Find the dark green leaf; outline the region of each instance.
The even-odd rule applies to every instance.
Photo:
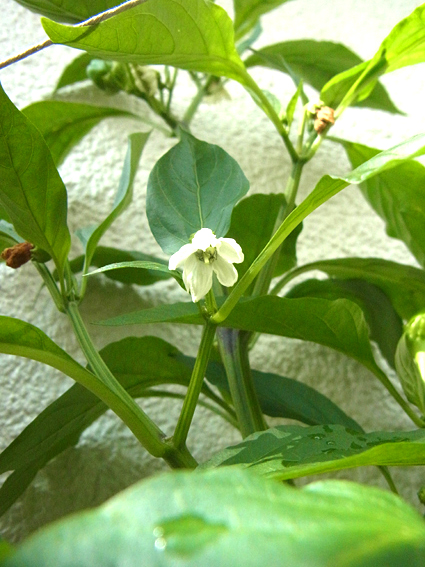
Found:
[[[135,114],[117,109],[70,102],[49,100],[34,103],[23,109],[23,113],[37,128],[43,136],[57,166],[63,161],[70,151],[86,134],[103,120],[110,117],[124,117],[137,118]]]
[[[423,23],[425,11],[425,5],[421,5],[406,18],[399,22],[381,44],[377,52],[371,60],[359,66],[333,77],[323,88],[321,98],[329,104],[329,100],[334,99],[339,103],[344,95],[343,107],[356,101],[365,99],[371,91],[381,75],[409,65],[425,62],[425,31]],[[348,95],[350,88],[354,87]]]
[[[425,561],[425,525],[422,517],[393,494],[373,488],[342,481],[314,483],[300,490],[263,478],[248,471],[233,468],[196,472],[179,472],[161,475],[135,485],[97,509],[72,516],[40,531],[18,547],[17,552],[4,562],[4,567],[116,567],[120,566],[137,567],[141,564],[152,567],[196,566],[211,567],[305,566],[324,567],[422,567]]]
[[[105,11],[121,3],[120,0],[14,0],[32,11],[55,20],[64,22],[75,23],[85,20],[92,16]]]
[[[224,449],[201,467],[205,468],[219,466],[241,465],[246,466],[262,475],[282,480],[287,479],[362,466],[376,465],[385,466],[409,466],[425,464],[425,431],[419,430],[408,432],[381,432],[365,433],[351,430],[339,425],[328,425],[308,427],[286,425],[251,435],[240,444]]]
[[[360,278],[382,289],[389,298],[396,311],[402,319],[408,320],[417,313],[425,309],[425,272],[418,268],[385,260],[373,258],[344,258],[320,261],[305,265],[288,274],[291,278],[298,274],[314,270],[319,270],[335,278],[345,279]]]
[[[285,73],[289,72],[297,84],[302,79],[319,91],[336,75],[344,72],[362,63],[362,69],[366,66],[358,56],[342,44],[325,41],[303,40],[297,40],[270,45],[257,51],[246,60],[245,64],[248,68],[253,66],[260,65],[277,69]],[[384,110],[394,113],[401,113],[392,102],[383,86],[378,83],[368,95],[367,100],[358,101],[357,105]],[[346,91],[345,83],[340,82],[338,94],[333,92],[331,97],[328,91],[322,92],[321,96],[323,101],[334,109],[342,99]]]
[[[148,263],[159,264],[163,266],[163,272],[156,269],[142,269],[126,268],[104,272],[106,276],[111,279],[125,284],[150,285],[157,282],[171,277],[171,273],[168,269],[168,262],[152,256],[146,255],[136,251],[129,251],[106,247],[98,246],[95,251],[91,261],[91,265],[102,268],[107,265],[128,262],[144,262]],[[83,268],[84,262],[84,256],[82,255],[70,261],[72,273],[80,272]]]
[[[83,54],[74,59],[70,64],[66,66],[59,79],[56,85],[55,91],[65,87],[88,79],[86,72],[87,67],[93,58],[92,56],[87,53],[83,53]]]
[[[263,14],[267,13],[288,1],[289,0],[233,0],[235,16],[235,20],[234,24],[236,37],[240,38],[246,34],[258,24],[260,18]]]
[[[360,187],[365,198],[381,218],[385,221],[387,234],[392,237],[397,238],[403,241],[421,265],[425,267],[425,234],[424,227],[425,205],[425,167],[416,161],[410,161],[402,164],[388,172],[384,172],[362,183]],[[338,139],[332,139],[342,144],[354,169],[378,154],[380,150],[363,145]]]
[[[149,177],[147,192],[147,216],[153,235],[166,254],[172,254],[189,241],[191,236],[203,227],[209,228],[215,232],[217,237],[224,236],[229,229],[232,210],[237,201],[246,194],[249,188],[249,183],[236,161],[220,147],[198,140],[186,132],[182,132],[182,140],[164,155],[155,165]]]
[[[26,240],[45,251],[52,256],[59,271],[61,272],[70,247],[70,234],[66,223],[67,215],[67,197],[65,187],[56,169],[46,144],[38,130],[11,102],[0,86],[0,206],[4,209],[11,220],[17,233]]]
[[[358,431],[362,431],[361,426],[347,415],[328,398],[309,386],[295,380],[274,374],[259,371],[251,370],[255,387],[262,411],[272,417],[280,417],[294,419],[309,425],[330,424],[328,423],[339,424]],[[221,390],[230,392],[224,368],[220,363],[210,362],[206,372],[206,379]],[[193,361],[189,357],[183,357]]]
[[[86,259],[84,273],[86,273],[90,265],[98,243],[102,236],[125,209],[130,205],[133,194],[133,185],[142,152],[150,133],[136,133],[130,135],[128,141],[128,147],[121,176],[117,193],[114,202],[112,210],[109,214],[99,226],[95,226],[88,230],[82,231],[76,231],[84,246]]]
[[[97,25],[77,28],[61,25],[45,19],[42,20],[43,27],[52,41],[87,51],[91,55],[101,58],[138,63],[142,65],[161,64],[232,78],[244,83],[246,79],[246,71],[234,45],[232,22],[225,11],[214,3],[201,0],[150,0],[117,15]]]
[[[378,287],[365,280],[359,279],[335,280],[317,280],[313,279],[305,281],[291,289],[285,296],[290,298],[311,297],[319,297],[332,300],[344,298],[356,303],[361,307],[370,330],[371,337],[378,345],[383,355],[394,369],[394,358],[398,342],[403,332],[402,321],[394,309],[388,296]]]
[[[233,210],[230,229],[226,236],[234,238],[242,248],[244,255],[244,261],[240,264],[235,265],[240,279],[257,256],[268,242],[272,235],[275,227],[275,222],[280,209],[285,207],[285,197],[280,194],[257,194],[242,199]],[[292,268],[296,265],[296,242],[303,225],[299,225],[284,242],[274,276],[278,276]]]

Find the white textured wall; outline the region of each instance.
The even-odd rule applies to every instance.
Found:
[[[39,473],[34,483],[1,521],[5,537],[18,539],[44,523],[74,510],[95,505],[131,483],[166,466],[150,458],[116,417],[109,413],[89,428],[76,447],[66,451]],[[264,336],[252,354],[252,366],[295,377],[321,390],[368,430],[414,428],[374,377],[360,365],[330,350],[296,341]],[[364,58],[371,57],[384,37],[396,23],[421,3],[416,0],[321,0],[294,0],[263,18],[262,45],[298,38],[326,39],[343,42]],[[239,162],[250,181],[252,192],[275,192],[280,191],[290,168],[277,133],[239,85],[228,85],[232,100],[213,105],[203,104],[193,122],[194,135],[220,145]],[[331,257],[374,255],[414,265],[413,259],[400,242],[388,239],[380,220],[370,209],[353,186],[330,201],[306,221],[299,239],[299,263]],[[72,230],[103,219],[111,206],[126,148],[126,136],[141,127],[134,121],[113,119],[102,124],[80,143],[60,170],[69,192],[69,222]],[[374,111],[349,109],[332,133],[384,149],[422,130],[425,118],[423,65],[401,70],[383,79],[396,105],[407,114],[407,118]],[[0,356],[0,449],[4,448],[46,405],[71,386],[71,380],[40,364],[8,356]],[[13,272],[0,265],[0,313],[17,317],[41,327],[52,339],[83,362],[65,317],[56,313],[31,264]],[[135,186],[134,206],[117,221],[102,243],[157,254],[162,254],[149,232],[144,209],[147,176],[156,161],[174,142],[154,131],[145,150]],[[63,66],[79,53],[55,46],[0,72],[3,87],[19,108],[50,95]],[[184,299],[184,294],[172,281],[145,288],[118,287],[104,278],[91,279],[82,313],[87,322],[147,306]],[[38,17],[9,0],[3,0],[0,33],[0,60],[44,39]],[[181,326],[152,326],[121,328],[90,328],[99,348],[128,334],[153,334],[169,341],[194,356],[199,335],[196,328]],[[209,412],[198,410],[188,444],[198,459],[207,458],[214,450],[238,439],[235,433]],[[345,155],[331,144],[324,144],[314,161],[306,167],[300,195],[305,196],[322,174],[346,172],[349,168]],[[293,89],[288,77],[255,68],[253,72],[261,86],[287,101]],[[169,434],[178,415],[179,403],[163,403],[153,400],[142,405]],[[421,469],[393,472],[404,496],[415,503],[415,493],[425,479]],[[381,478],[373,468],[351,472],[351,478],[382,484]],[[79,94],[87,101],[99,99],[99,92],[90,86]],[[183,84],[179,91],[183,109],[193,92]],[[104,99],[107,104],[124,104],[125,98]],[[146,114],[143,104],[134,107]],[[72,253],[81,253],[76,244]],[[229,8],[230,0],[222,4]]]

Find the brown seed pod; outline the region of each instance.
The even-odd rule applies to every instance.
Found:
[[[335,122],[334,115],[334,111],[331,107],[323,106],[316,112],[316,117],[314,123],[314,128],[317,133],[320,134],[329,126],[327,125],[333,125]]]

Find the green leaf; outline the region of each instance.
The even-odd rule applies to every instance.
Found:
[[[362,279],[332,280],[319,280],[311,279],[303,282],[294,287],[285,296],[289,298],[312,297],[319,297],[332,300],[344,298],[354,302],[361,307],[370,330],[371,339],[377,343],[384,357],[393,368],[395,364],[395,354],[398,342],[403,332],[402,321],[392,305],[387,295],[378,287]]]
[[[301,79],[299,83],[295,93],[291,98],[287,106],[286,111],[286,120],[289,126],[291,126],[293,121],[294,116],[297,104],[299,99],[303,100],[303,98],[305,95],[303,89],[303,80]]]
[[[85,50],[90,54],[101,58],[138,63],[142,65],[160,64],[232,78],[244,83],[246,76],[246,70],[236,50],[234,43],[232,22],[225,11],[214,3],[201,0],[148,0],[147,2],[125,11],[97,25],[77,28],[61,25],[42,18],[43,26],[47,34],[53,42]]]
[[[85,20],[92,16],[105,11],[121,3],[119,0],[14,0],[26,8],[41,15],[63,22],[76,23]]]
[[[210,228],[219,237],[224,236],[229,229],[232,210],[237,201],[246,194],[249,188],[249,183],[237,162],[220,147],[199,140],[183,131],[181,141],[164,155],[155,165],[149,177],[147,192],[147,215],[151,230],[155,238],[166,254],[172,254],[189,241],[191,236],[203,227]]]
[[[73,147],[92,129],[103,120],[110,117],[123,117],[138,118],[134,114],[114,108],[102,107],[70,102],[49,100],[34,103],[23,109],[23,113],[37,128],[43,136],[55,162],[56,166],[60,165]]]
[[[6,221],[0,218],[0,254],[5,249],[14,246],[16,243],[23,242],[23,240],[14,230],[12,225]]]
[[[416,161],[411,161],[401,164],[390,172],[383,172],[371,179],[366,180],[360,187],[363,195],[372,207],[385,222],[387,234],[392,237],[403,241],[421,265],[425,267],[425,234],[423,228],[423,221],[425,214],[425,167]],[[358,167],[378,154],[380,150],[344,140],[334,138],[331,140],[342,144],[353,167]]]
[[[83,81],[88,80],[86,70],[93,57],[87,53],[83,53],[83,54],[75,58],[71,63],[66,66],[61,75],[56,85],[55,90],[56,91],[67,86]]]
[[[389,298],[396,311],[403,320],[407,320],[425,308],[425,272],[418,268],[385,260],[373,258],[345,258],[325,260],[304,265],[288,274],[288,280],[302,273],[314,270],[319,270],[334,278],[345,279],[360,278],[382,289]]]
[[[290,73],[297,85],[302,80],[320,92],[326,83],[332,80],[334,76],[359,65],[365,66],[360,57],[342,44],[325,41],[303,40],[296,40],[276,44],[265,47],[251,55],[245,62],[247,68],[259,65],[277,69],[284,73]],[[356,105],[379,109],[394,113],[401,113],[392,102],[383,86],[377,83],[368,95],[366,100],[358,101]],[[335,108],[342,99],[347,89],[344,85],[344,88],[331,96],[325,89],[321,94],[322,100],[329,106]]]
[[[425,560],[425,526],[422,516],[394,495],[377,489],[341,481],[315,483],[298,490],[243,470],[232,468],[191,473],[179,472],[160,475],[135,485],[96,509],[72,516],[39,531],[19,546],[14,554],[4,562],[4,567],[44,567],[48,565],[60,567],[140,566],[142,557],[144,565],[166,567],[183,566],[257,567],[261,565],[279,565],[326,567],[333,565],[341,567],[422,567]]]
[[[235,28],[236,37],[240,38],[246,34],[257,25],[261,16],[271,11],[277,7],[287,2],[289,0],[233,0],[235,16],[234,26]]]
[[[255,194],[242,199],[233,210],[230,229],[226,236],[235,239],[242,248],[244,255],[244,261],[236,266],[240,278],[247,270],[253,261],[269,241],[275,227],[275,222],[281,208],[285,207],[285,197],[280,194]],[[274,276],[281,275],[296,265],[296,242],[303,225],[299,225],[284,242]]]
[[[121,176],[117,193],[114,202],[112,210],[109,214],[99,226],[95,226],[85,230],[76,231],[85,248],[85,266],[84,273],[86,273],[90,265],[98,243],[101,238],[123,211],[130,205],[133,194],[133,184],[142,152],[150,133],[136,133],[130,135],[128,141],[128,147]]]
[[[67,197],[65,187],[56,169],[46,144],[38,130],[11,102],[0,86],[0,206],[4,208],[18,234],[26,240],[45,251],[54,259],[57,269],[61,274],[70,246],[70,234],[66,223],[67,215]]]
[[[377,52],[371,60],[363,64],[334,77],[323,87],[321,98],[328,103],[333,97],[338,103],[346,94],[352,89],[343,102],[343,108],[358,100],[362,100],[367,97],[381,75],[409,65],[425,62],[425,31],[423,23],[425,11],[424,3],[415,10],[406,18],[399,22],[381,44]],[[338,91],[340,96],[335,96]]]
[[[110,264],[93,271],[86,274],[87,276],[111,271],[119,269],[138,269],[149,270],[153,272],[158,271],[167,274],[169,278],[171,276],[185,289],[182,279],[181,273],[173,270],[169,270],[167,266],[163,264],[146,261],[131,261],[129,262],[125,262]]]
[[[425,464],[425,431],[419,430],[408,432],[381,432],[365,433],[351,430],[339,425],[328,425],[308,427],[286,425],[251,435],[241,443],[223,450],[201,467],[203,468],[221,466],[240,465],[248,467],[262,475],[281,480],[369,465],[390,466],[412,466]]]
[[[101,268],[112,264],[138,262],[149,263],[163,266],[163,271],[157,268],[151,269],[146,269],[124,268],[117,270],[106,271],[104,275],[111,279],[125,284],[146,285],[151,285],[159,281],[170,278],[172,274],[168,269],[168,262],[158,258],[135,251],[122,250],[109,247],[98,246],[95,251],[91,261],[91,265]],[[70,266],[73,273],[76,273],[82,270],[84,265],[84,254],[70,261]]]
[[[313,388],[296,380],[281,376],[252,369],[251,372],[255,387],[262,411],[268,416],[294,419],[309,425],[327,424],[331,423],[339,424],[358,431],[362,431],[361,425],[349,417],[335,404],[328,398]],[[216,362],[210,362],[207,368],[206,377],[209,382],[223,391],[230,392],[226,375],[223,365]],[[188,357],[183,357],[188,360],[195,360]]]

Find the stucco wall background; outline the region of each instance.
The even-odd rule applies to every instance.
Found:
[[[69,449],[44,468],[24,495],[0,521],[4,537],[17,540],[43,524],[72,511],[100,503],[124,487],[167,466],[152,459],[110,411],[87,430],[76,447]],[[368,430],[414,428],[376,379],[363,367],[337,353],[318,346],[264,335],[251,355],[252,367],[297,378],[321,390]],[[346,0],[340,3],[333,0],[295,0],[262,18],[264,32],[257,46],[285,40],[305,38],[334,40],[345,44],[365,59],[370,58],[393,26],[421,3],[416,0]],[[221,146],[237,160],[250,181],[252,193],[281,191],[290,167],[275,129],[238,84],[227,86],[231,99],[201,106],[192,124],[193,135]],[[415,265],[415,260],[400,242],[387,238],[382,221],[372,212],[355,187],[349,187],[306,220],[298,244],[299,264],[330,257],[375,256]],[[140,123],[127,119],[110,119],[99,126],[79,144],[60,169],[69,194],[69,222],[71,230],[102,220],[109,212],[117,186],[126,149],[126,135],[141,128]],[[406,118],[376,111],[349,109],[333,130],[333,134],[384,149],[423,130],[425,115],[423,66],[404,68],[382,79],[396,105],[407,114]],[[73,382],[58,372],[34,362],[4,355],[0,356],[0,450],[7,446],[45,406],[70,387]],[[57,313],[31,264],[14,272],[0,264],[0,312],[35,324],[78,360],[84,362],[65,317]],[[163,256],[149,231],[144,206],[147,177],[157,159],[176,142],[154,130],[145,149],[135,185],[134,204],[114,225],[101,243]],[[120,286],[102,277],[91,279],[82,311],[87,323],[143,307],[183,300],[188,297],[171,281],[144,288]],[[0,79],[6,92],[19,108],[50,95],[64,65],[80,53],[56,45],[0,72]],[[46,38],[37,17],[11,0],[3,0],[0,33],[0,60]],[[127,335],[156,335],[174,344],[187,354],[195,355],[200,330],[184,326],[152,326],[110,329],[89,326],[98,348]],[[206,459],[217,449],[238,440],[238,435],[217,417],[202,408],[197,411],[188,443],[198,460]],[[304,173],[299,200],[306,195],[324,173],[338,174],[349,170],[347,159],[339,147],[326,143]],[[148,117],[144,104],[118,96],[109,99],[92,86],[84,86],[61,95],[68,100],[101,101],[108,105],[128,105]],[[154,399],[141,404],[166,432],[171,434],[182,402],[161,402]],[[257,68],[251,71],[261,86],[288,102],[294,88],[288,77]],[[425,481],[422,469],[394,470],[394,477],[404,497],[417,506],[416,492]],[[377,471],[371,468],[345,473],[344,477],[385,486]],[[182,79],[176,96],[177,112],[185,108],[194,92],[190,84]],[[231,1],[218,2],[231,12]],[[73,256],[81,253],[77,243],[73,244]]]

